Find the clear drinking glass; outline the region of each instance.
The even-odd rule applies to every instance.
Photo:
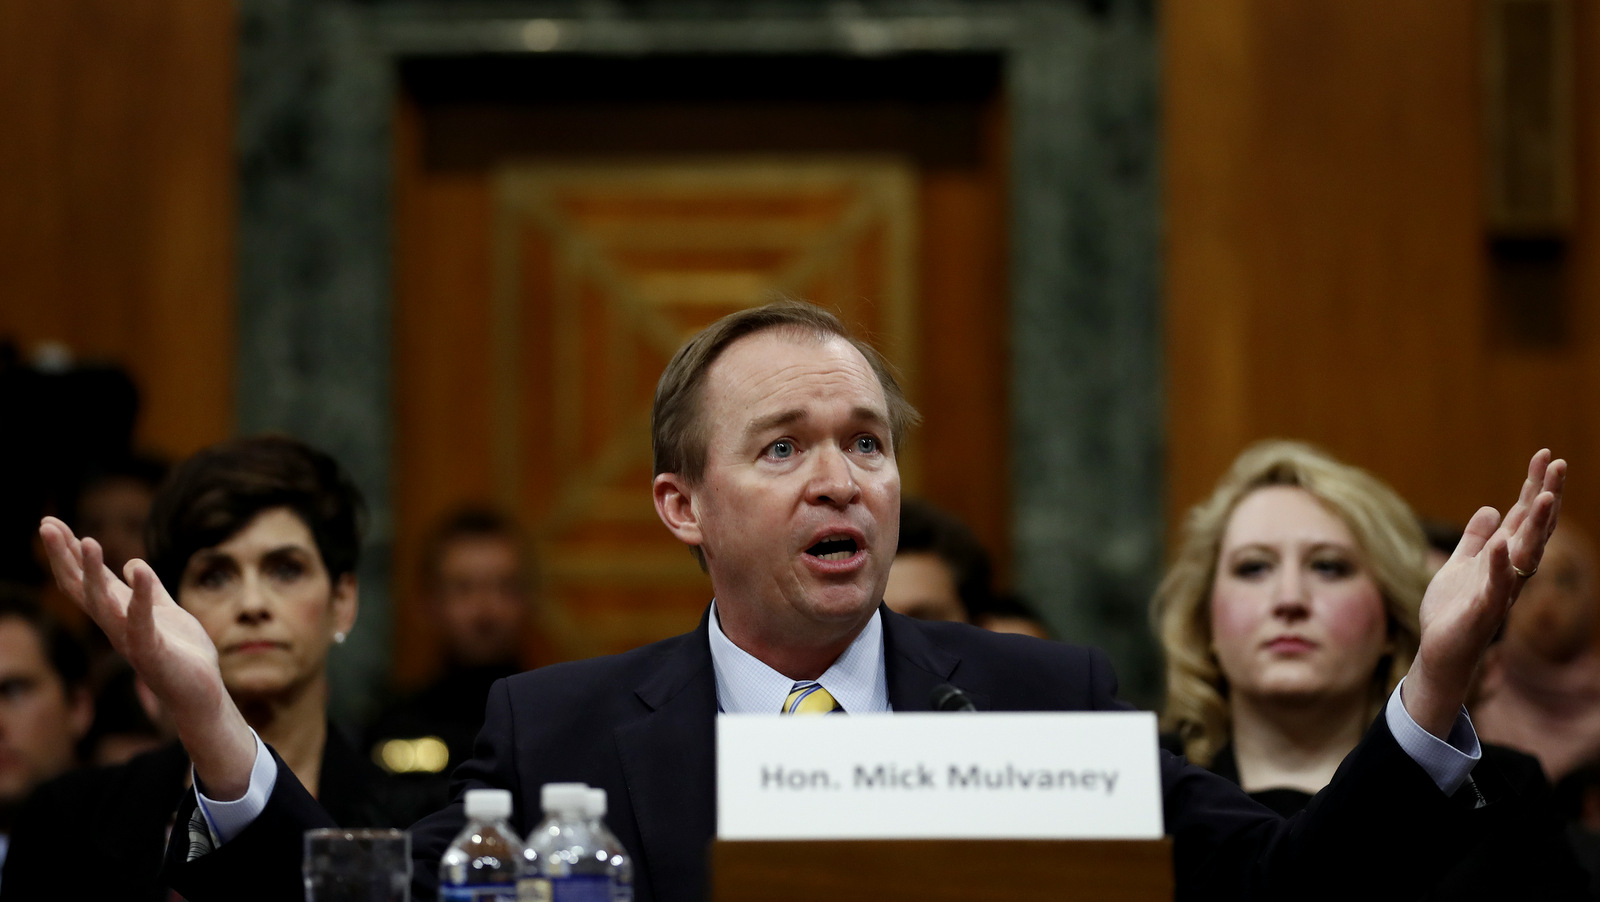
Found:
[[[411,877],[410,837],[406,831],[391,829],[335,829],[310,829],[304,833],[303,875],[307,902],[408,902]]]

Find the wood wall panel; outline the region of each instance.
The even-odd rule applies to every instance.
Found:
[[[1600,90],[1593,50],[1600,42],[1593,5],[1578,4],[1580,131],[1580,221],[1571,243],[1572,276],[1568,326],[1553,345],[1519,344],[1496,331],[1490,309],[1481,171],[1483,160],[1478,6],[1470,3],[1398,4],[1317,0],[1288,4],[1257,0],[1182,0],[1164,6],[1164,114],[1166,163],[1169,525],[1175,530],[1184,510],[1204,496],[1240,449],[1260,437],[1308,438],[1387,479],[1425,515],[1463,520],[1480,504],[1508,505],[1529,453],[1546,444],[1574,462],[1568,513],[1600,524],[1600,496],[1585,475],[1600,457],[1588,399],[1600,380],[1600,290],[1596,136]]]
[[[1572,323],[1579,334],[1600,336],[1600,51],[1600,7],[1593,3],[1574,3],[1576,60],[1576,168],[1577,175],[1576,240],[1572,258]],[[1588,430],[1583,439],[1592,446],[1600,446],[1600,422],[1592,399],[1600,396],[1600,341],[1590,341],[1582,347],[1581,374],[1570,391],[1580,415],[1573,418]],[[1592,531],[1600,529],[1600,516],[1587,517]]]
[[[729,109],[684,105],[526,107],[479,104],[458,105],[401,98],[397,131],[395,373],[397,430],[395,479],[396,585],[395,679],[404,685],[419,682],[435,669],[439,656],[418,596],[415,568],[427,524],[459,501],[494,499],[491,266],[492,173],[499,159],[556,160],[572,163],[680,155],[685,157],[897,152],[897,140],[917,147],[917,117],[892,106],[746,104]],[[984,103],[973,129],[965,111],[951,120],[978,133],[970,153],[960,139],[936,133],[935,149],[912,150],[920,162],[916,177],[916,379],[912,398],[926,418],[911,438],[918,471],[907,492],[923,493],[970,523],[996,553],[1004,575],[1009,550],[1006,266],[1006,122],[997,96]],[[664,612],[648,623],[665,634],[683,627]],[[550,453],[527,435],[523,454]],[[530,663],[542,663],[535,636],[528,645]],[[587,607],[614,606],[616,599],[595,597]],[[639,501],[647,501],[648,479],[637,486]]]
[[[1009,424],[1007,267],[1010,261],[1005,230],[1007,173],[997,162],[1008,158],[1006,119],[996,104],[982,122],[988,165],[971,168],[929,167],[920,178],[921,227],[918,283],[920,294],[917,403],[926,418],[910,440],[917,446],[921,485],[912,487],[962,518],[991,550],[1000,580],[1009,584],[1010,521]]]
[[[494,496],[494,479],[490,379],[492,365],[490,323],[491,274],[489,248],[492,205],[489,180],[471,171],[424,174],[419,120],[414,105],[400,104],[396,116],[394,387],[396,401],[395,484],[395,673],[411,683],[432,672],[438,653],[419,593],[420,563],[428,525],[462,503],[490,503]]]
[[[117,361],[129,368],[142,391],[143,411],[136,442],[178,456],[225,436],[232,425],[234,172],[233,155],[234,14],[229,4],[198,0],[128,3],[117,0],[64,0],[52,3],[0,3],[0,232],[0,338],[12,338],[25,351],[44,341],[64,342],[81,358]]]

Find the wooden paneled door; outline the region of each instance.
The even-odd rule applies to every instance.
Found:
[[[927,420],[902,452],[901,466],[909,492],[925,493],[971,521],[1003,557],[1006,550],[1006,503],[1002,191],[998,121],[989,116],[982,154],[966,166],[928,165],[913,153],[847,152],[657,153],[620,159],[491,155],[472,165],[437,165],[427,155],[429,116],[408,103],[401,109],[398,160],[396,374],[397,402],[397,675],[405,683],[427,676],[435,655],[415,590],[420,537],[437,514],[464,500],[488,501],[517,515],[528,531],[540,578],[534,634],[527,641],[529,664],[619,651],[692,628],[710,597],[709,579],[658,521],[651,502],[650,407],[656,379],[679,343],[714,319],[781,294],[809,299],[836,311],[894,362]]]
[[[915,385],[911,337],[914,198],[910,167],[899,161],[688,161],[671,159],[612,166],[521,164],[502,167],[494,177],[492,349],[494,484],[497,502],[528,517],[541,565],[545,636],[563,657],[622,650],[691,627],[707,600],[708,583],[684,548],[665,534],[646,490],[651,480],[650,413],[655,381],[680,343],[714,319],[780,294],[808,298],[836,310],[881,346]]]

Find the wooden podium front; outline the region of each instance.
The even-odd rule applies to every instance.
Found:
[[[711,850],[711,899],[715,902],[887,902],[893,900],[968,902],[1028,902],[1068,898],[1079,902],[1170,902],[1174,893],[1170,839],[1128,841],[1037,840],[714,841]]]

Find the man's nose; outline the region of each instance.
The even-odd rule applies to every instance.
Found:
[[[853,469],[844,452],[839,449],[829,447],[818,451],[813,458],[814,470],[808,488],[808,500],[816,504],[827,504],[842,507],[857,501],[860,495],[860,489],[854,478]]]

